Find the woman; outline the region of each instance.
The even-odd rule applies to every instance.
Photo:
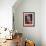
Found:
[[[32,24],[32,14],[28,14],[28,16],[25,16],[25,24]]]

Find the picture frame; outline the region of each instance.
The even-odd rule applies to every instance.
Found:
[[[35,25],[35,12],[23,12],[23,26],[26,27],[34,27]]]

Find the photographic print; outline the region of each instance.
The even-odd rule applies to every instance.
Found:
[[[23,26],[27,27],[31,27],[35,25],[35,12],[23,12]]]

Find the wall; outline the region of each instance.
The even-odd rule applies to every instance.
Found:
[[[41,18],[40,16],[41,20],[41,36],[42,46],[46,46],[46,0],[42,0],[41,5]]]
[[[14,25],[15,23],[15,30],[19,31],[17,32],[22,32],[23,34],[24,39],[27,39],[25,38],[29,39],[34,40],[34,41],[36,45],[37,46],[41,46],[41,33],[40,35],[41,30],[40,19],[41,13],[40,8],[41,10],[41,1],[39,0],[18,0],[18,3],[17,1],[13,7],[14,21],[15,19]],[[35,12],[35,27],[23,27],[23,12]]]
[[[8,29],[12,29],[12,7],[16,1],[17,0],[0,0],[0,27],[7,27]]]

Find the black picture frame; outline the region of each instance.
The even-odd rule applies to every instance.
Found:
[[[23,26],[26,27],[34,27],[35,25],[35,12],[23,12]]]

